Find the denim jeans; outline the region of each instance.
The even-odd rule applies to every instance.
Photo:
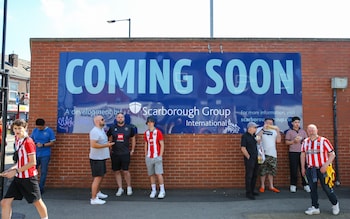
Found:
[[[36,168],[39,169],[40,167],[40,180],[39,184],[40,190],[42,193],[44,190],[44,188],[48,171],[48,166],[50,161],[50,157],[52,156],[44,156],[42,157],[37,157],[37,164]]]
[[[309,182],[309,185],[311,190],[310,197],[311,195],[312,204],[315,208],[319,208],[318,197],[318,190],[317,192],[318,184],[318,179],[320,182],[321,186],[323,190],[326,194],[329,200],[332,204],[332,205],[336,205],[338,201],[336,196],[334,192],[334,189],[325,184],[325,174],[321,173],[319,168],[307,168],[306,171],[306,175]]]

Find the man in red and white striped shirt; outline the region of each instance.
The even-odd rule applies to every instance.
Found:
[[[12,178],[15,177],[11,183],[4,198],[1,202],[2,211],[1,212],[2,218],[10,219],[12,214],[12,204],[13,200],[22,200],[24,196],[28,203],[32,203],[36,208],[39,214],[41,219],[47,219],[48,217],[47,208],[41,197],[39,186],[38,177],[38,172],[36,168],[36,147],[34,142],[28,135],[26,131],[27,124],[23,119],[18,119],[13,122],[13,130],[16,136],[15,147],[18,154],[18,160],[16,164],[1,174],[2,177]]]
[[[300,157],[301,161],[302,175],[307,177],[311,190],[310,197],[311,195],[312,206],[305,211],[306,214],[311,215],[316,214],[320,214],[320,209],[319,209],[317,185],[318,181],[319,180],[323,190],[326,194],[329,200],[332,204],[332,212],[334,215],[338,215],[340,211],[339,208],[339,203],[333,189],[328,186],[325,182],[325,174],[328,166],[331,165],[336,155],[335,154],[333,146],[327,138],[318,135],[318,130],[315,124],[310,124],[307,128],[308,135],[309,137],[304,140],[301,149],[301,153]],[[305,161],[306,163],[307,169],[305,169]]]

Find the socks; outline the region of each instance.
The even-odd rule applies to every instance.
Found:
[[[151,184],[152,191],[156,191],[156,184]]]

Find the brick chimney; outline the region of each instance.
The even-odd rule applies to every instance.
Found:
[[[14,67],[18,67],[18,55],[16,54],[10,54],[9,57],[9,63]]]

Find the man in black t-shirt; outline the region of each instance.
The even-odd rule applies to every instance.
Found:
[[[116,116],[116,124],[110,127],[107,133],[109,141],[114,141],[115,143],[112,148],[111,157],[112,165],[112,169],[114,172],[116,180],[118,186],[118,190],[115,196],[121,196],[124,192],[122,185],[122,176],[121,171],[127,184],[127,195],[132,195],[131,178],[129,170],[130,157],[134,152],[136,143],[135,132],[135,128],[133,125],[125,124],[125,117],[123,113],[118,113]],[[131,150],[129,149],[131,142]]]
[[[259,138],[259,136],[255,136],[256,129],[258,126],[257,124],[253,122],[249,122],[247,126],[247,131],[242,135],[241,140],[241,150],[244,156],[245,172],[245,179],[246,197],[249,199],[254,200],[256,195],[258,195],[258,193],[254,191],[256,184],[257,177],[259,165],[258,164],[257,138]]]

